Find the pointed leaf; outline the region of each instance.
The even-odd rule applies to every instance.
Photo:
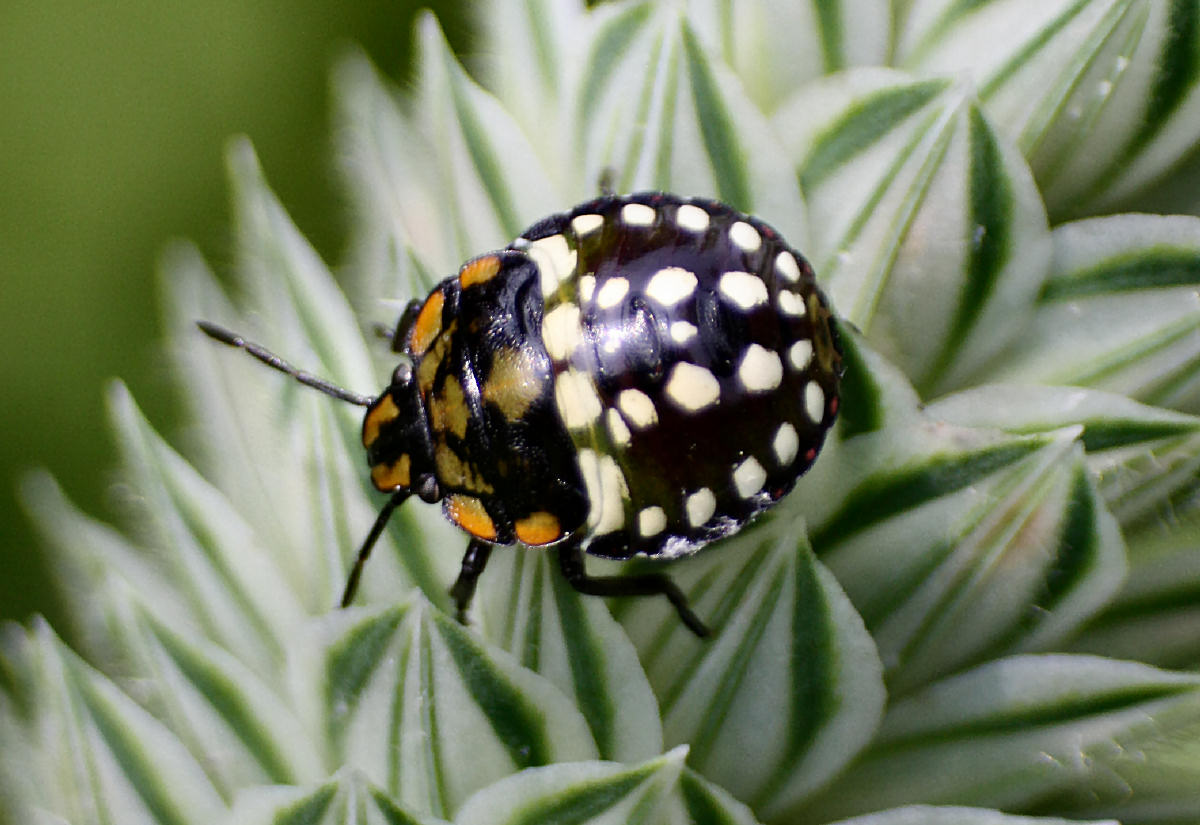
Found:
[[[243,786],[267,783],[291,783],[313,779],[325,773],[313,741],[304,736],[298,720],[281,701],[281,697],[248,668],[218,646],[187,635],[187,629],[170,628],[140,596],[133,596],[136,627],[130,631],[142,635],[150,694],[146,699],[162,709],[173,730],[183,739],[190,751],[210,767],[210,773],[227,797]]]
[[[1180,216],[1121,215],[1066,224],[1053,231],[1054,253],[1051,275],[1044,287],[1032,323],[1016,349],[993,372],[998,380],[1089,386],[1127,395],[1143,402],[1200,413],[1200,337],[1200,301],[1196,288],[1200,281],[1200,218]]]
[[[1052,818],[1016,816],[994,810],[946,806],[913,805],[865,815],[839,821],[836,825],[1089,825],[1079,820]],[[1090,825],[1119,825],[1115,820],[1095,821]]]
[[[238,315],[197,248],[188,242],[175,242],[163,253],[157,278],[161,290],[171,363],[176,375],[187,377],[179,383],[191,423],[188,434],[196,451],[196,467],[232,500],[248,505],[252,511],[277,512],[279,504],[287,500],[286,492],[262,482],[262,470],[251,459],[256,449],[282,449],[283,438],[271,415],[265,415],[270,396],[266,387],[271,384],[262,371],[262,365],[245,358],[230,358],[228,351],[211,343],[196,327],[196,320],[232,319]]]
[[[537,218],[562,208],[562,201],[548,177],[535,149],[500,103],[468,77],[454,56],[433,16],[426,14],[419,25],[420,56],[417,69],[421,84],[412,110],[415,123],[431,151],[419,157],[436,179],[438,196],[421,204],[442,209],[433,216],[455,232],[452,268],[442,276],[451,274],[461,262],[507,243]]]
[[[586,762],[527,770],[482,790],[466,802],[456,818],[456,825],[532,825],[536,823],[559,822],[575,825],[620,825],[664,810],[667,797],[678,782],[686,752],[679,751],[627,769],[614,763]],[[652,815],[649,820],[656,823],[664,819]]]
[[[1196,491],[1200,459],[1200,418],[1139,404],[1119,395],[1084,388],[1007,385],[987,385],[944,398],[926,408],[929,415],[966,426],[999,428],[1014,433],[1044,432],[1074,425],[1082,426],[1081,441],[1087,453],[1086,463],[1097,478],[1098,488],[1108,508],[1127,531],[1165,518],[1173,503],[1189,499]]]
[[[1123,545],[1115,520],[1106,512],[1085,465],[1076,427],[1030,436],[1015,436],[994,430],[956,427],[918,410],[914,404],[906,413],[895,407],[881,428],[845,439],[835,427],[835,438],[783,507],[808,516],[814,550],[835,574],[871,630],[888,673],[889,690],[902,693],[955,670],[1009,652],[1051,649],[1103,605],[1119,586],[1124,570]],[[875,386],[902,383],[904,378],[875,357],[859,360],[864,351],[851,335],[847,349],[847,373],[867,372],[856,381]]]
[[[1153,798],[1169,788],[1178,801],[1195,797],[1200,763],[1195,758],[1195,731],[1200,729],[1200,676],[1168,673],[1139,664],[1081,656],[1042,655],[1006,658],[932,685],[912,696],[893,703],[870,750],[804,811],[806,821],[821,821],[913,802],[992,807],[1013,811],[1047,808],[1068,815],[1096,818],[1117,817],[1126,805],[1137,809],[1142,788]],[[1158,771],[1165,780],[1156,784],[1151,777]]]
[[[395,607],[371,613],[353,609],[326,617],[294,652],[290,680],[301,713],[312,734],[326,741],[331,763],[353,766],[414,812],[446,817],[474,790],[522,768],[566,760],[595,758],[595,746],[583,719],[562,693],[541,677],[518,666],[505,652],[484,646],[476,637],[435,611],[418,596]]]
[[[299,619],[301,612],[279,566],[259,545],[252,531],[228,501],[204,480],[153,431],[123,386],[118,384],[110,391],[110,414],[118,430],[124,461],[143,498],[145,523],[155,530],[161,555],[177,588],[185,595],[194,621],[209,636],[237,654],[243,662],[266,673],[283,662],[280,640]]]
[[[446,825],[444,820],[422,817],[406,810],[355,771],[343,771],[324,784],[314,787],[259,786],[237,796],[230,820],[231,825]]]
[[[185,599],[160,570],[154,568],[149,555],[110,526],[89,518],[72,504],[52,477],[44,471],[37,471],[24,478],[20,489],[21,497],[43,541],[54,552],[56,581],[65,604],[70,608],[72,637],[82,641],[82,648],[96,661],[116,662],[128,656],[127,646],[139,642],[123,634],[121,617],[127,592],[134,591],[160,594],[166,609],[186,613]]]
[[[670,821],[677,821],[682,825],[693,825],[693,823],[712,823],[712,825],[753,825],[756,821],[752,811],[733,797],[730,793],[710,782],[692,769],[686,767],[680,778],[679,787],[681,797],[678,817]]]
[[[410,106],[400,107],[393,92],[360,54],[342,60],[336,81],[342,126],[345,165],[361,223],[357,245],[359,292],[372,304],[384,295],[400,303],[389,312],[391,324],[405,301],[423,297],[434,283],[455,272],[464,261],[511,242],[529,223],[566,206],[566,200],[551,183],[542,159],[506,109],[468,76],[450,50],[433,16],[424,16],[419,27],[418,90]]]
[[[671,564],[670,575],[688,595],[693,608],[717,631],[713,640],[697,640],[682,626],[674,612],[647,599],[620,604],[620,618],[639,649],[662,710],[665,739],[670,744],[689,744],[689,765],[751,805],[767,819],[778,819],[848,762],[870,740],[884,703],[880,664],[869,636],[833,577],[814,560],[803,539],[802,523],[763,519],[764,523],[691,558]]]
[[[657,825],[687,825],[701,822],[716,825],[756,825],[750,810],[682,766],[687,749],[679,748],[663,756],[631,767],[605,762],[587,762],[527,770],[484,789],[468,800],[455,820],[456,825],[542,825],[549,822],[576,825],[625,825],[636,822]]]
[[[571,697],[590,726],[602,758],[629,763],[652,757],[662,752],[663,743],[657,703],[634,650],[600,600],[577,594],[565,581],[550,553],[506,548],[492,557],[475,599],[473,611],[485,639],[510,652],[522,665],[544,676]]]
[[[851,71],[811,85],[778,111],[774,124],[788,145],[811,207],[813,245],[809,256],[837,311],[863,330],[873,345],[901,367],[924,397],[962,385],[1020,333],[1019,321],[1029,313],[1047,268],[1049,244],[1040,198],[1022,158],[996,131],[967,91],[944,80],[914,80],[896,73],[872,69]]]
[[[577,83],[583,56],[577,45],[583,41],[587,21],[582,4],[556,2],[552,0],[497,0],[475,7],[479,18],[479,30],[488,32],[493,48],[481,54],[473,75],[503,103],[506,111],[520,122],[526,135],[536,144],[541,157],[556,158],[565,154],[566,147],[561,138],[566,125],[567,91]]]
[[[1195,668],[1200,662],[1200,552],[1200,527],[1195,510],[1184,510],[1161,520],[1150,521],[1127,536],[1130,567],[1127,578],[1121,590],[1072,643],[1071,650],[1137,660],[1166,667]]]
[[[1056,218],[1099,213],[1168,171],[1197,146],[1196,122],[1200,114],[1200,9],[1194,1],[1148,2],[1141,0],[1050,0],[995,0],[979,5],[934,0],[915,4],[900,44],[901,65],[927,74],[962,73],[974,80],[989,114],[1002,131],[1019,144],[1042,188],[1050,213]]]
[[[802,245],[806,236],[803,207],[786,154],[774,139],[762,115],[749,103],[738,83],[719,62],[714,60],[676,6],[645,2],[626,5],[604,20],[591,45],[578,102],[573,140],[578,148],[576,168],[590,184],[607,169],[615,173],[615,190],[663,189],[691,195],[712,195],[743,211],[760,215],[794,243]]]
[[[226,807],[201,766],[172,733],[105,678],[72,654],[43,623],[27,634],[8,636],[2,657],[10,667],[27,668],[23,676],[36,701],[25,731],[33,747],[24,751],[27,775],[35,779],[24,788],[32,797],[17,801],[77,822],[119,822],[130,825],[182,825],[210,823],[222,815]]]
[[[768,114],[803,83],[832,72],[858,65],[879,65],[886,62],[891,30],[891,6],[881,0],[847,0],[801,3],[784,0],[694,0],[689,5],[691,21],[718,55],[739,74],[751,99]]]
[[[218,310],[207,317],[225,317],[229,307],[193,250],[180,250],[172,259],[176,272],[167,280],[178,304],[171,318],[181,370],[207,385],[208,391],[193,394],[193,408],[204,425],[205,455],[221,485],[228,484],[240,514],[278,565],[279,573],[241,578],[262,589],[290,584],[309,612],[323,612],[333,606],[343,590],[348,564],[356,554],[383,500],[371,487],[372,500],[363,493],[370,486],[365,468],[357,411],[310,390],[235,351],[211,341],[194,327],[194,320],[207,306]],[[445,591],[457,568],[457,559],[437,552],[450,532],[443,522],[418,508],[402,510],[375,548],[373,565],[362,589],[365,598],[417,584],[441,604],[448,604]],[[299,318],[327,304],[345,307],[345,302],[326,274],[311,269],[294,289],[282,291],[271,313],[299,328]],[[290,226],[261,181],[245,199],[259,205],[249,211],[276,214],[276,222],[265,222],[281,232]],[[315,354],[295,364],[317,371]],[[315,303],[303,309],[290,303],[292,298]],[[346,331],[364,347],[352,324]],[[238,553],[246,538],[230,544]],[[270,247],[273,235],[259,240]],[[303,517],[286,517],[292,511],[302,512]],[[292,249],[284,238],[277,245]]]
[[[349,569],[386,498],[372,488],[372,500],[365,500],[362,491],[367,478],[365,454],[357,437],[348,454],[340,427],[326,401],[318,397],[298,430],[308,434],[303,447],[298,446],[291,455],[298,460],[307,451],[312,452],[306,463],[313,473],[302,498],[291,505],[307,516],[306,538],[310,557],[319,564],[309,571],[309,582],[302,586],[311,596],[312,613],[321,613],[337,607],[346,583]],[[381,538],[372,550],[370,574],[364,576],[357,599],[362,603],[377,599],[392,602],[396,593],[418,585],[430,599],[444,609],[449,609],[448,587],[458,566],[456,554],[444,554],[444,546],[436,543],[437,536],[454,535],[451,547],[462,543],[462,534],[451,530],[440,517],[440,508],[431,508],[416,499],[389,521],[388,537]]]
[[[374,515],[362,492],[369,486],[361,469],[360,411],[311,391],[287,377],[268,372],[245,356],[196,334],[193,346],[216,348],[227,361],[242,360],[258,370],[256,379],[242,371],[234,376],[273,388],[273,403],[257,409],[280,434],[261,447],[281,447],[285,456],[261,452],[257,443],[248,444],[250,465],[259,465],[263,485],[280,488],[282,495],[271,497],[270,506],[245,513],[268,548],[288,551],[288,563],[280,566],[294,577],[291,588],[305,597],[308,611],[323,611],[333,604],[344,580],[344,560],[354,554]],[[296,366],[363,393],[377,388],[363,341],[346,300],[311,247],[302,238],[268,187],[249,145],[242,141],[232,146],[229,156],[239,227],[239,271],[256,312],[258,332],[224,318],[210,319],[227,325],[280,354]],[[426,583],[429,562],[418,553],[407,567],[414,580]],[[229,399],[208,399],[209,404],[243,404],[253,401],[231,384]],[[301,509],[307,518],[280,518],[293,507]],[[264,503],[262,494],[249,497],[250,504]]]
[[[430,167],[433,151],[413,120],[403,113],[396,94],[362,53],[352,51],[341,59],[335,69],[333,87],[339,125],[338,134],[341,165],[354,213],[349,274],[354,277],[352,293],[368,318],[394,326],[407,302],[425,296],[439,279],[453,272],[461,262],[454,225],[441,221],[430,205],[437,203],[439,182]]]
[[[373,393],[377,386],[364,343],[351,308],[324,263],[300,233],[266,183],[260,164],[247,140],[233,142],[226,157],[234,193],[235,220],[238,231],[239,281],[249,291],[249,301],[260,320],[255,333],[269,336],[264,343],[306,368],[351,390],[365,394]],[[342,410],[348,423],[354,422],[356,415],[347,406]]]

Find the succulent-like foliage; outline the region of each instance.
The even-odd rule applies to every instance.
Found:
[[[1200,216],[1111,213],[1154,204],[1164,175],[1177,193],[1200,183],[1200,4],[1193,0],[922,0],[615,2],[591,9],[552,0],[496,0],[481,11],[479,62],[463,67],[429,16],[420,25],[417,82],[402,96],[352,53],[335,70],[343,167],[357,219],[341,290],[274,198],[244,141],[229,149],[238,245],[236,301],[225,296],[195,250],[180,245],[164,257],[165,326],[192,423],[174,447],[157,434],[120,384],[110,390],[110,412],[124,460],[131,528],[126,536],[74,509],[48,475],[32,475],[23,487],[70,594],[83,651],[73,653],[43,621],[0,636],[0,811],[12,823],[801,823],[1022,825],[1071,821],[1195,822],[1200,804],[1200,300]],[[662,600],[597,600],[573,592],[545,553],[501,548],[482,578],[470,627],[452,621],[448,593],[465,541],[431,506],[405,506],[377,546],[356,607],[334,610],[348,566],[380,503],[365,475],[355,413],[203,338],[192,322],[205,317],[245,331],[306,369],[371,393],[393,367],[368,333],[471,256],[504,245],[532,221],[591,196],[605,174],[620,192],[652,188],[718,198],[769,221],[809,256],[840,315],[846,365],[840,418],[822,455],[791,496],[744,531],[668,568],[716,635],[697,640]]]

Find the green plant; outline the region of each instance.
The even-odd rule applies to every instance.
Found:
[[[357,231],[345,272],[357,313],[272,196],[246,143],[231,147],[243,319],[190,246],[172,249],[163,270],[171,353],[193,415],[188,462],[157,435],[119,384],[109,394],[136,526],[129,538],[78,513],[44,474],[24,487],[69,588],[86,656],[71,652],[44,623],[7,628],[3,645],[0,780],[13,822],[702,822],[1019,823],[1027,816],[1188,823],[1200,817],[1200,553],[1196,494],[1200,464],[1200,217],[1103,213],[1153,206],[1174,195],[1193,211],[1200,101],[1200,5],[1194,2],[1039,0],[790,3],[750,0],[610,4],[591,11],[547,0],[499,0],[484,11],[481,58],[468,75],[426,18],[416,88],[398,98],[357,55],[338,67],[339,123]],[[356,608],[331,610],[377,501],[363,472],[356,414],[202,338],[194,319],[222,320],[338,383],[370,393],[392,366],[365,342],[357,319],[386,320],[469,256],[505,244],[532,220],[589,197],[606,168],[622,191],[652,187],[713,196],[770,221],[810,257],[845,324],[847,369],[841,418],[822,457],[785,502],[740,535],[670,568],[718,635],[697,641],[664,603],[582,599],[561,582],[543,552],[498,551],[481,583],[472,628],[445,617],[462,540],[433,507],[408,506],[378,546]]]

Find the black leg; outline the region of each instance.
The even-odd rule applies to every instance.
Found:
[[[595,577],[589,576],[586,572],[583,555],[578,545],[568,541],[557,549],[561,570],[568,583],[580,593],[598,596],[634,596],[663,595],[671,602],[685,626],[702,639],[710,634],[709,628],[692,612],[682,591],[666,576],[659,574]]]
[[[396,493],[391,497],[381,510],[360,549],[356,560],[349,575],[340,604],[344,608],[350,604],[356,592],[363,568],[375,544],[378,540],[393,512],[411,495],[410,491],[405,490]]]
[[[615,188],[617,173],[616,169],[611,166],[606,166],[601,171],[598,177],[598,188],[601,196],[611,196],[615,194]]]
[[[461,571],[449,593],[455,601],[458,621],[463,624],[467,624],[466,611],[473,597],[478,579],[485,567],[490,556],[492,545],[472,537],[462,561]]]
[[[381,340],[391,343],[394,339],[394,328],[386,324],[379,322],[372,324],[372,329],[376,337]]]

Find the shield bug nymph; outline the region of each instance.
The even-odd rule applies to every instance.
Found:
[[[393,348],[403,358],[379,396],[362,396],[297,369],[269,351],[216,325],[200,321],[202,331],[335,398],[367,408],[361,434],[374,487],[390,495],[361,547],[343,593],[343,607],[353,599],[362,568],[392,513],[414,494],[428,502],[440,501],[445,515],[469,535],[460,575],[451,590],[462,619],[494,545],[553,548],[565,579],[580,593],[605,596],[663,595],[670,600],[684,624],[700,636],[709,632],[665,574],[590,576],[583,555],[617,558],[684,556],[733,533],[788,492],[814,461],[837,411],[841,357],[829,307],[806,260],[765,223],[714,201],[644,193],[599,198],[536,223],[507,248],[474,258],[403,312],[392,336]]]

